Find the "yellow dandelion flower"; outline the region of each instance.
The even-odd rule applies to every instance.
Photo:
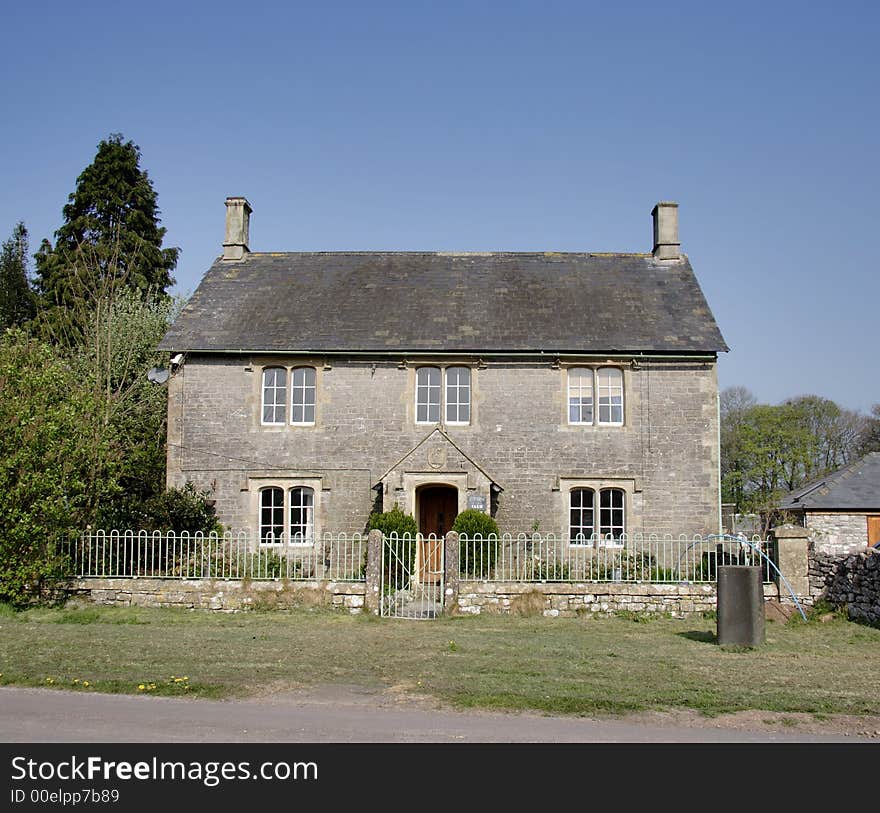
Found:
[[[145,689],[145,685],[143,684],[139,684],[138,687],[139,690],[143,690]]]
[[[90,685],[89,681],[84,681],[82,685],[85,687],[87,687]]]

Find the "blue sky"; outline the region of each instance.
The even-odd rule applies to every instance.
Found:
[[[176,291],[190,293],[221,248],[226,195],[246,195],[253,206],[251,250],[466,250],[651,251],[651,206],[660,199],[680,202],[681,240],[732,352],[719,359],[720,386],[744,385],[766,403],[812,392],[865,412],[880,399],[878,223],[880,5],[873,3],[540,2],[202,3],[34,2],[6,6],[0,72],[6,105],[0,132],[0,237],[7,238],[20,218],[29,226],[33,249],[61,225],[61,209],[100,140],[115,131],[136,142],[159,197],[167,244],[182,248]]]

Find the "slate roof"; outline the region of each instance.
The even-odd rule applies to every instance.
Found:
[[[531,253],[311,252],[307,253],[250,253],[241,261],[216,260],[159,347],[171,351],[271,351],[316,352],[348,351],[609,353],[648,351],[678,353],[711,353],[728,350],[686,257],[678,261],[657,261],[649,254]]]
[[[880,452],[873,452],[823,478],[814,481],[788,494],[784,499],[780,507],[785,510],[804,510],[808,511],[835,510],[874,511],[880,510]]]

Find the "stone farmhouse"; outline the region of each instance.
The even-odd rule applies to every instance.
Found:
[[[398,506],[414,516],[422,533],[445,533],[461,510],[472,507],[493,515],[503,532],[563,533],[576,545],[596,533],[613,541],[625,532],[707,534],[720,530],[717,353],[728,350],[678,238],[678,204],[662,201],[653,208],[653,249],[650,253],[250,252],[250,204],[242,197],[227,198],[224,251],[209,270],[159,347],[171,353],[168,412],[168,485],[190,482],[213,493],[220,522],[270,545],[282,537],[307,544],[316,534],[364,531],[370,511]]]

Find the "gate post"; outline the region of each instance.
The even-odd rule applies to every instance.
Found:
[[[459,589],[459,533],[451,531],[445,535],[444,554],[444,590],[443,605],[445,613],[451,613],[456,608]]]
[[[810,594],[809,581],[809,541],[810,533],[808,529],[792,525],[784,525],[773,528],[772,532],[777,544],[779,570],[791,586],[792,591],[798,596],[808,598]],[[782,599],[787,595],[780,585],[780,598]]]
[[[383,539],[382,531],[374,530],[369,531],[367,545],[367,560],[365,574],[365,610],[374,614],[379,614],[381,595],[381,559]]]

